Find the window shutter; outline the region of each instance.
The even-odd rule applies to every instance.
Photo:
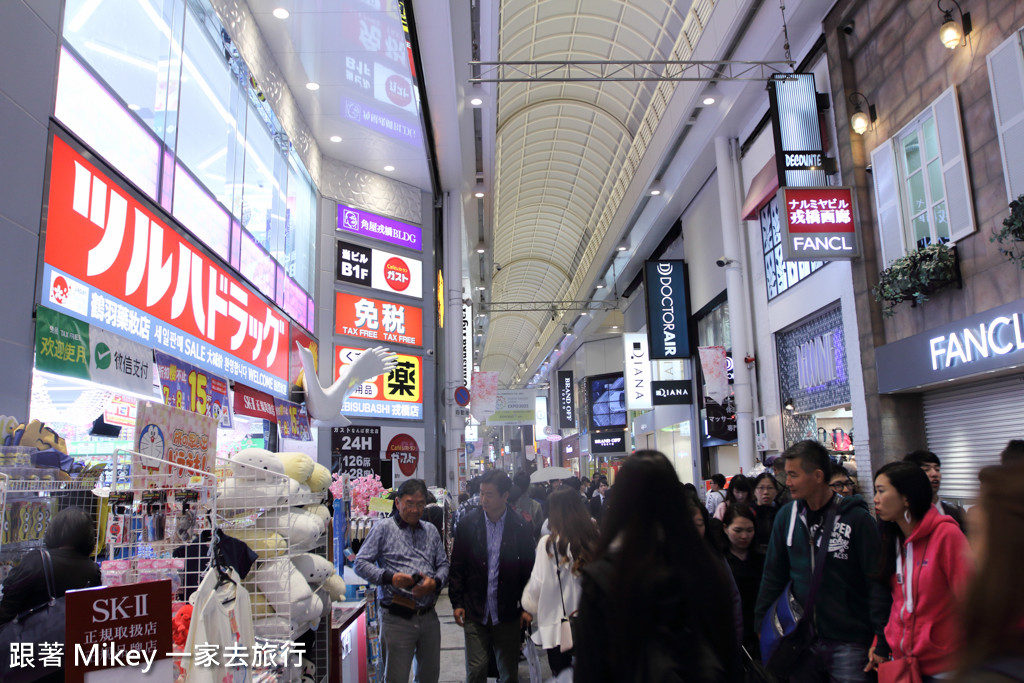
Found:
[[[1024,56],[1021,45],[1021,34],[1017,32],[988,54],[987,61],[1008,199],[1008,203],[1024,193]]]
[[[896,159],[892,139],[887,139],[871,152],[872,172],[876,214],[882,254],[882,264],[885,268],[894,260],[904,255],[905,251],[903,221],[900,203],[900,184],[896,170]]]
[[[951,87],[936,99],[932,106],[937,130],[951,237],[953,242],[973,233],[975,229],[971,196],[964,150],[960,112],[955,87]]]

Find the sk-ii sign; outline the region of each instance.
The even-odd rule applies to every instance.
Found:
[[[678,359],[690,356],[688,324],[688,311],[687,278],[685,263],[681,260],[645,261],[644,276],[648,333],[650,344],[650,359]]]
[[[559,371],[557,374],[557,386],[559,421],[559,428],[564,429],[574,429],[576,426],[576,419],[574,397],[574,376],[573,371]]]

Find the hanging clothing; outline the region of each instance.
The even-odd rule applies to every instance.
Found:
[[[185,658],[186,683],[252,683],[251,667],[254,642],[253,622],[249,594],[241,584],[241,580],[237,572],[231,568],[224,569],[230,580],[219,584],[221,576],[216,567],[210,567],[192,597],[193,611],[185,652],[191,654]],[[216,665],[203,666],[203,644],[215,645],[214,658]]]

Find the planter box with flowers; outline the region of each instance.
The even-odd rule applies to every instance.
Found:
[[[895,316],[895,307],[902,302],[910,300],[912,306],[928,301],[928,295],[952,284],[961,285],[959,263],[955,247],[948,247],[943,243],[936,243],[909,253],[893,262],[881,273],[879,283],[872,291],[876,300],[887,304],[883,310],[884,317]]]
[[[1001,229],[994,232],[989,241],[999,243],[999,251],[1011,261],[1016,262],[1024,269],[1024,195],[1020,195],[1009,204],[1010,214],[1003,220]]]

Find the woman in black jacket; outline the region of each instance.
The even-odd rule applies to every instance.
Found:
[[[641,681],[654,683],[695,682],[719,683],[737,680],[738,644],[731,612],[722,606],[730,604],[731,592],[727,569],[698,535],[683,489],[669,460],[657,451],[639,451],[628,458],[619,471],[605,513],[596,559],[584,568],[576,648],[575,680],[588,683]]]
[[[43,539],[51,557],[54,574],[54,582],[58,598],[68,590],[99,586],[101,582],[99,566],[90,558],[96,539],[90,516],[80,508],[72,507],[60,511],[51,520]],[[41,552],[34,550],[27,553],[3,583],[3,596],[0,600],[0,626],[10,622],[21,613],[44,603],[49,599],[43,567]]]

